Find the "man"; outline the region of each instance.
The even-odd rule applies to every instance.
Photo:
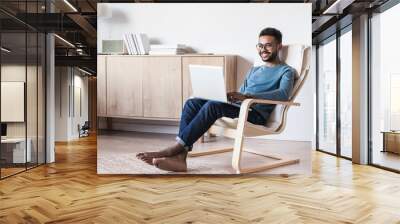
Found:
[[[191,151],[193,145],[213,124],[218,119],[222,117],[236,118],[239,116],[240,108],[236,106],[225,103],[214,101],[195,98],[186,101],[182,112],[177,143],[172,146],[157,152],[146,152],[138,153],[136,157],[147,163],[155,166],[163,170],[182,172],[187,170],[186,158],[188,151]],[[259,55],[265,64],[264,65],[251,68],[246,77],[244,82],[241,86],[239,92],[232,92],[228,93],[228,99],[232,102],[239,102],[249,98],[255,98],[285,101],[289,100],[293,88],[295,72],[291,67],[281,62],[278,55],[279,51],[282,47],[282,35],[280,31],[274,28],[265,28],[260,32],[258,44],[256,46]],[[248,121],[252,123],[261,125],[265,124],[276,105],[268,105],[254,104],[249,114]]]

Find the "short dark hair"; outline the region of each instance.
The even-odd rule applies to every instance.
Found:
[[[277,43],[282,43],[282,33],[277,29],[269,27],[265,28],[260,32],[259,37],[264,36],[272,36],[279,42]]]

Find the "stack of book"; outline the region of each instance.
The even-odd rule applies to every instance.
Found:
[[[149,54],[152,55],[172,55],[185,54],[186,52],[186,46],[181,44],[165,45],[159,44],[155,44],[157,45],[151,45],[150,48]]]
[[[129,55],[142,55],[149,54],[150,48],[149,39],[146,34],[142,33],[128,33],[124,35],[124,43],[126,48]]]

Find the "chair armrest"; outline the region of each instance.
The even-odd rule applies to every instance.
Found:
[[[263,99],[246,99],[242,102],[241,107],[241,112],[242,110],[242,109],[248,111],[248,110],[252,104],[256,103],[259,104],[273,104],[277,105],[278,104],[290,106],[300,106],[300,103],[298,103],[287,101],[278,101]]]
[[[300,106],[300,103],[298,103],[287,101],[278,101],[263,99],[245,99],[242,103],[240,109],[238,124],[239,126],[243,126],[240,128],[244,128],[244,125],[247,120],[249,109],[251,105],[255,103],[260,104],[273,104],[277,105],[278,104],[290,106]]]
[[[290,106],[300,106],[300,103],[298,103],[287,101],[277,101],[265,99],[246,99],[242,102],[241,107],[246,106],[248,108],[253,104],[255,103],[260,104],[273,104],[277,105],[278,104]]]

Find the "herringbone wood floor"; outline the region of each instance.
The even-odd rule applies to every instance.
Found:
[[[312,177],[296,176],[285,177],[225,176],[205,176],[167,177],[161,176],[97,176],[96,171],[96,139],[92,137],[66,144],[57,144],[56,163],[40,167],[7,179],[0,181],[0,223],[173,223],[374,223],[400,223],[400,175],[366,166],[352,165],[349,161],[316,152],[313,156],[313,173]]]

